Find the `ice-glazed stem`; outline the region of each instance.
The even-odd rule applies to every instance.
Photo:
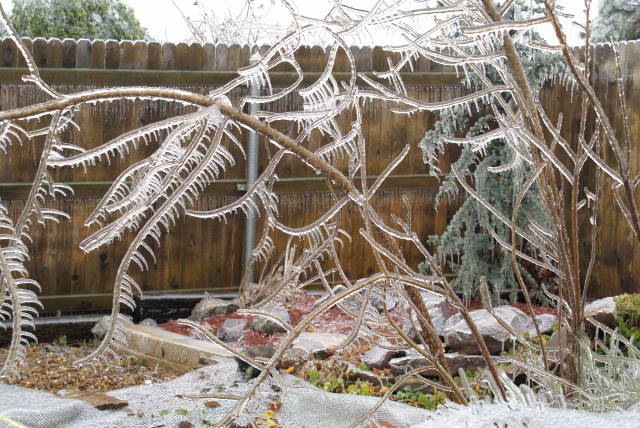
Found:
[[[592,104],[597,117],[610,144],[614,155],[618,164],[619,172],[622,177],[623,183],[624,198],[629,214],[629,223],[638,241],[640,241],[640,220],[629,173],[629,159],[618,140],[614,129],[609,118],[595,93],[595,91],[588,81],[586,76],[579,70],[574,57],[571,53],[564,33],[553,8],[552,2],[545,0],[545,7],[550,17],[553,28],[562,48],[562,52],[566,62],[572,74]]]

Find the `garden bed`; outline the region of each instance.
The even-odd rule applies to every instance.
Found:
[[[335,306],[321,313],[305,331],[314,332],[348,334],[354,324],[354,318]],[[295,326],[307,315],[313,310],[316,302],[321,297],[306,295],[304,297],[285,303],[290,319],[290,325]],[[277,346],[285,333],[276,333],[272,335],[266,335],[249,330],[243,336],[236,345],[247,346],[262,344]],[[213,335],[217,334],[218,330],[225,320],[231,318],[252,318],[249,315],[234,313],[215,315],[202,321],[210,330]],[[189,335],[190,328],[179,324],[174,320],[157,325],[163,329],[185,335]],[[556,314],[556,309],[549,307],[537,305],[531,305],[535,315],[544,314]],[[482,304],[478,298],[470,301],[467,307],[471,310],[482,309]],[[519,309],[529,315],[529,310],[526,304],[517,302],[510,305]],[[459,311],[452,305],[449,305],[449,310],[452,316]],[[390,310],[391,315],[395,317],[395,310]]]

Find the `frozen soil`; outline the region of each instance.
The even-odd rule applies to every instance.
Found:
[[[72,365],[74,361],[89,354],[98,344],[91,343],[68,345],[44,344],[27,347],[26,363],[20,367],[21,376],[10,380],[6,383],[54,393],[63,390],[77,390],[85,392],[102,392],[137,385],[169,381],[181,375],[176,371],[160,367],[147,367],[144,361],[126,358],[118,361],[111,357],[108,361],[114,366],[104,365],[95,371],[90,365],[77,368]],[[1,358],[6,351],[2,348],[0,354]]]

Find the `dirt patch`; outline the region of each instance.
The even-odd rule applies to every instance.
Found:
[[[89,354],[98,344],[62,345],[49,344],[35,345],[27,347],[26,362],[20,369],[21,378],[8,380],[6,383],[55,393],[60,390],[70,390],[75,389],[85,392],[102,392],[125,387],[147,383],[157,383],[167,381],[177,377],[181,374],[173,370],[160,367],[147,367],[145,361],[127,358],[118,361],[112,357],[108,357],[108,362],[114,366],[105,365],[97,366],[95,370],[89,365],[77,368],[72,365],[74,361]],[[0,350],[0,356],[4,357],[6,350]]]

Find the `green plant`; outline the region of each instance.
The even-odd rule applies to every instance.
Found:
[[[168,415],[172,413],[182,416],[187,415],[188,411],[188,410],[181,408],[177,408],[179,409],[174,409],[173,411],[169,409],[164,409],[159,412],[160,416],[164,416]]]
[[[356,381],[356,382],[347,386],[346,392],[349,394],[361,395],[370,396],[376,395],[372,384],[366,381]]]
[[[479,376],[480,372],[476,370],[472,371],[470,370],[466,370],[465,372],[465,376],[468,380],[472,380],[477,378]],[[454,379],[459,381],[460,380],[460,376],[454,376]]]
[[[62,335],[53,340],[53,344],[55,345],[62,346],[66,346],[68,343],[67,337],[66,335]]]
[[[315,369],[311,369],[308,373],[309,379],[311,382],[311,383],[316,384],[318,381],[320,377],[320,373],[319,371]]]
[[[615,301],[617,314],[616,319],[616,323],[619,333],[626,338],[632,341],[636,346],[640,346],[640,295],[632,294],[634,295],[627,294],[616,297],[614,300]]]
[[[410,405],[430,410],[435,410],[439,405],[444,403],[447,398],[446,394],[441,391],[438,391],[434,389],[432,393],[425,393],[421,391],[415,390],[410,386],[406,386],[401,390],[392,395],[396,400],[402,401]]]
[[[365,371],[371,371],[371,369],[366,363],[362,362],[361,362],[358,366],[359,369]]]
[[[341,379],[335,378],[331,378],[322,383],[321,388],[329,392],[341,392],[344,388],[344,381]]]
[[[318,387],[328,392],[369,396],[376,396],[381,397],[385,395],[393,385],[387,384],[383,386],[379,385],[375,385],[368,381],[356,380],[351,380],[347,374],[342,370],[343,366],[330,365],[327,367],[319,364],[317,368],[313,368],[307,371],[305,378]],[[434,409],[448,397],[442,392],[425,393],[418,390],[414,391],[410,386],[406,386],[401,390],[396,392],[391,395],[391,399],[401,401],[414,406],[429,409]],[[478,376],[478,372],[467,371],[466,375],[471,381]]]

